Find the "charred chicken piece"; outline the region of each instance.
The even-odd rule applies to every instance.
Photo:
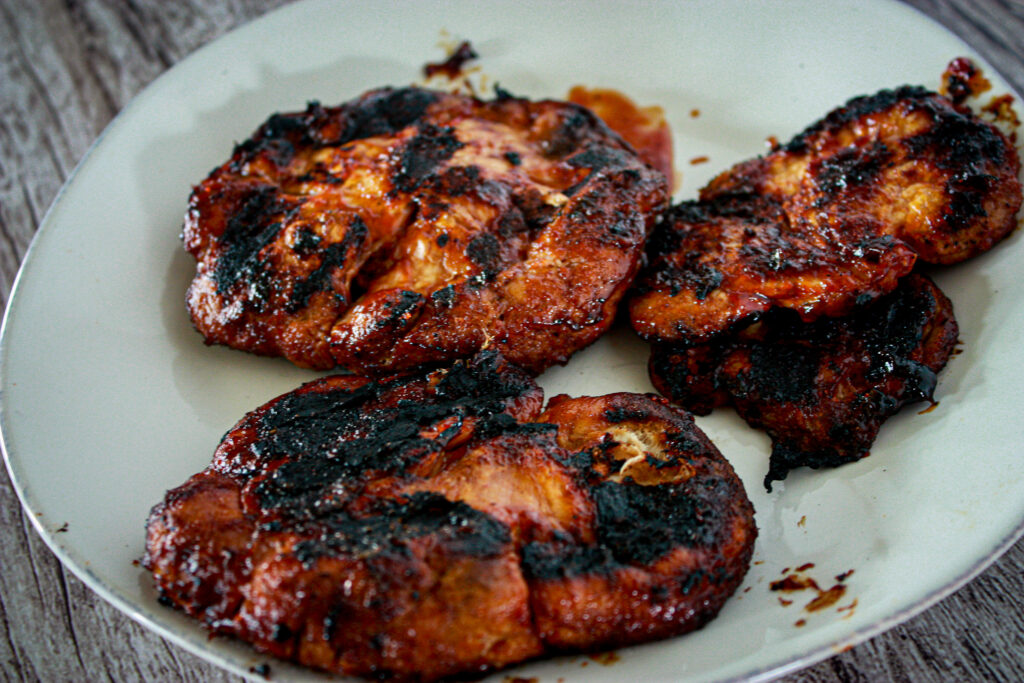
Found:
[[[768,489],[795,467],[834,467],[867,456],[882,424],[907,403],[932,399],[938,372],[944,367],[957,342],[958,330],[949,299],[925,275],[911,274],[893,292],[846,317],[804,323],[792,311],[778,310],[738,333],[723,336],[703,345],[682,349],[656,345],[650,361],[650,377],[658,390],[691,411],[704,415],[717,406],[732,405],[751,426],[765,430],[772,439],[770,466],[764,483]]]
[[[252,412],[224,437],[209,467],[172,491],[151,512],[144,565],[153,572],[160,595],[217,633],[235,635],[264,652],[330,672],[400,681],[429,681],[460,674],[477,674],[553,652],[587,650],[666,637],[696,628],[712,618],[746,574],[756,534],[752,510],[739,478],[688,416],[662,399],[630,394],[578,399],[558,398],[540,418],[541,392],[528,376],[490,352],[443,370],[385,382],[343,375],[314,381]]]
[[[199,263],[186,299],[192,320],[207,341],[266,355],[282,355],[299,365],[322,369],[338,366],[376,377],[469,356],[486,345],[534,373],[566,360],[577,350],[590,344],[610,326],[622,295],[634,277],[648,232],[668,200],[667,179],[641,161],[629,145],[586,109],[566,102],[521,100],[503,93],[493,102],[417,88],[375,90],[336,108],[312,104],[303,112],[274,115],[193,190],[183,232],[185,247]]]
[[[1020,163],[1014,146],[994,127],[943,97],[914,86],[855,98],[768,155],[739,164],[717,177],[702,191],[699,200],[677,205],[647,245],[650,265],[640,277],[629,308],[633,326],[644,339],[664,343],[696,345],[776,307],[792,309],[807,322],[824,315],[837,316],[895,289],[898,279],[909,273],[918,259],[933,264],[954,264],[991,248],[1014,229],[1021,202]]]

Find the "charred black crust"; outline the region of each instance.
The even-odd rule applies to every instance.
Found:
[[[493,277],[500,269],[501,246],[497,237],[490,233],[481,233],[473,238],[466,247],[466,254],[472,262],[481,268],[488,277]]]
[[[462,420],[474,417],[489,418],[504,411],[507,402],[533,389],[531,380],[517,371],[507,371],[498,355],[486,351],[471,362],[456,362],[433,387],[428,402],[401,402],[394,406],[379,407],[381,399],[409,381],[370,382],[355,389],[336,388],[314,383],[303,390],[286,394],[260,415],[255,437],[248,449],[260,464],[255,470],[234,473],[245,480],[266,469],[270,470],[253,488],[262,508],[292,519],[314,519],[324,511],[322,500],[330,498],[331,486],[353,486],[368,474],[397,475],[431,451],[443,448],[454,433],[442,433],[430,440],[420,436],[421,429],[453,415]]]
[[[821,349],[813,343],[774,344],[769,342],[755,345],[750,350],[750,371],[741,373],[728,384],[732,394],[739,399],[757,398],[764,401],[787,402],[809,401],[814,400],[817,376],[821,360]]]
[[[404,328],[409,326],[416,315],[420,311],[425,299],[423,295],[411,290],[399,290],[393,294],[392,298],[385,303],[384,307],[386,311],[385,315],[375,321],[376,328]]]
[[[822,160],[814,170],[815,181],[820,193],[814,202],[818,206],[823,206],[834,200],[837,194],[870,184],[885,168],[892,156],[886,145],[879,141],[865,147],[853,147],[841,150],[837,153]]]
[[[741,221],[750,225],[752,229],[772,229],[788,220],[781,206],[770,199],[746,193],[720,195],[708,201],[685,201],[671,207],[663,220],[654,230],[647,242],[645,249],[648,264],[634,285],[633,291],[637,296],[656,290],[675,297],[684,291],[692,292],[697,301],[705,300],[724,280],[723,272],[711,264],[702,261],[707,249],[699,240],[693,240],[694,226],[732,220]],[[779,248],[761,255],[751,252],[756,248],[753,243],[742,246],[745,256],[764,270],[779,270],[787,264],[771,262],[773,258],[778,258]],[[784,237],[781,233],[776,241],[781,243]]]
[[[436,536],[452,553],[475,557],[491,557],[499,554],[507,547],[511,539],[507,527],[496,519],[459,501],[452,501],[436,493],[420,492],[401,500],[376,500],[371,509],[358,515],[346,510],[340,511],[324,519],[317,536],[298,543],[294,550],[296,558],[308,566],[321,556],[364,556],[384,553],[399,554],[407,552],[406,545],[409,540],[428,535]]]
[[[596,126],[600,127],[601,125],[594,115],[582,107],[575,105],[567,105],[566,114],[560,121],[558,126],[543,143],[544,153],[550,158],[562,158],[578,149],[585,138]]]
[[[596,543],[583,545],[563,539],[525,544],[522,553],[524,573],[528,578],[542,581],[590,575],[604,575],[625,567],[649,565],[676,548],[710,548],[723,543],[729,526],[726,522],[737,501],[746,498],[734,481],[705,472],[679,483],[639,486],[628,480],[623,483],[607,481],[596,484],[590,489],[597,513],[595,528]]]
[[[449,309],[454,305],[456,298],[456,288],[452,283],[431,293],[430,300],[435,309]]]
[[[863,95],[850,99],[841,107],[833,111],[795,136],[779,149],[786,152],[801,153],[806,152],[808,142],[814,137],[828,131],[838,129],[871,114],[883,112],[905,101],[915,101],[922,104],[935,97],[935,93],[923,87],[906,85],[893,89],[885,89],[871,95]]]
[[[274,285],[267,272],[269,266],[261,256],[261,251],[276,239],[282,228],[287,212],[295,207],[279,198],[272,187],[258,187],[241,200],[239,210],[232,215],[219,239],[222,251],[215,264],[213,276],[218,293],[224,295],[241,282],[251,284],[254,295],[250,297],[250,304],[257,306],[266,299]]]
[[[367,94],[351,103],[337,107],[325,108],[318,102],[310,102],[305,111],[296,113],[278,113],[271,116],[251,138],[236,146],[234,155],[235,159],[247,159],[269,151],[283,164],[291,159],[291,150],[297,145],[318,147],[343,145],[356,140],[395,133],[419,120],[439,97],[438,93],[418,88],[391,89],[385,88]]]
[[[349,259],[351,251],[360,249],[366,241],[369,231],[364,221],[358,215],[354,215],[341,242],[330,244],[322,253],[319,266],[306,278],[295,283],[289,300],[285,307],[286,312],[294,313],[307,306],[312,295],[317,292],[331,289],[331,275],[335,270],[344,266]]]
[[[639,420],[644,420],[650,415],[646,410],[640,409],[621,407],[615,407],[605,410],[604,417],[608,422],[615,424],[628,421]]]
[[[950,313],[936,297],[938,290],[923,276],[915,275],[903,281],[895,291],[860,308],[845,318],[824,318],[805,324],[794,311],[774,310],[762,317],[756,334],[735,333],[691,349],[654,347],[650,363],[652,379],[671,399],[696,412],[705,414],[720,401],[731,402],[750,425],[766,429],[773,442],[769,471],[765,480],[768,488],[795,467],[826,468],[857,460],[867,455],[880,425],[908,403],[932,399],[939,372],[951,352],[956,332],[955,321],[949,320],[949,337],[940,342],[926,342],[925,333]],[[858,393],[841,404],[822,387],[822,376],[839,372],[849,363],[860,370],[853,379]],[[822,433],[805,432],[797,423],[780,423],[772,416],[776,410],[794,411],[824,425]],[[941,344],[933,350],[931,365],[916,359],[926,344]]]
[[[448,127],[443,128],[428,124],[420,127],[417,134],[404,145],[399,154],[399,162],[393,180],[394,186],[399,190],[405,192],[415,191],[428,178],[432,177],[437,168],[463,146],[454,134],[453,129]]]

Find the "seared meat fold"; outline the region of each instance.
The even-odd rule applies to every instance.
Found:
[[[186,299],[194,324],[207,341],[266,355],[281,355],[300,365],[316,368],[342,367],[375,377],[468,356],[486,346],[534,373],[563,362],[610,327],[619,301],[635,274],[647,234],[669,198],[665,177],[642,162],[627,144],[586,109],[566,102],[524,100],[501,94],[493,102],[416,88],[375,90],[336,108],[312,104],[303,112],[274,115],[193,190],[183,232],[185,247],[199,262]]]
[[[1014,229],[1021,202],[1020,163],[1015,148],[997,129],[946,98],[917,87],[904,87],[853,99],[766,156],[742,163],[716,177],[700,194],[701,199],[676,206],[648,243],[649,266],[640,277],[629,307],[632,325],[643,338],[661,343],[692,344],[703,342],[777,307],[792,309],[807,322],[824,315],[837,316],[893,290],[919,259],[934,264],[953,264],[989,249]]]
[[[422,681],[495,669],[551,652],[589,650],[667,637],[699,627],[714,616],[747,572],[756,533],[751,506],[738,477],[688,415],[659,398],[631,393],[576,399],[557,397],[541,415],[541,392],[528,376],[491,352],[448,368],[402,380],[336,376],[312,382],[249,413],[223,439],[210,466],[167,495],[150,515],[145,566],[153,572],[161,596],[219,633],[236,635],[265,652],[328,671],[400,681]]]
[[[806,324],[792,311],[778,309],[740,332],[719,337],[706,344],[684,349],[655,345],[650,362],[651,379],[659,391],[698,415],[723,405],[732,405],[751,426],[766,430],[772,441],[770,466],[764,482],[770,491],[772,481],[783,479],[795,467],[834,467],[866,456],[883,422],[909,402],[932,399],[938,372],[944,367],[957,342],[958,330],[949,299],[926,276],[913,274],[904,279],[895,291],[844,318],[825,318]]]

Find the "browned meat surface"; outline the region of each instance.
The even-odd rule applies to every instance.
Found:
[[[469,356],[483,347],[495,348],[532,373],[565,361],[577,350],[591,343],[611,325],[619,300],[634,277],[649,229],[667,202],[667,181],[587,109],[564,102],[531,102],[502,94],[493,101],[412,88],[376,90],[335,108],[312,104],[303,112],[274,115],[193,190],[184,228],[184,246],[199,262],[187,299],[193,322],[207,340],[260,354],[281,355],[300,365],[318,368],[338,366],[376,376]]]
[[[541,416],[541,392],[527,375],[487,353],[448,369],[399,381],[336,376],[312,382],[250,413],[224,437],[209,467],[172,491],[150,513],[145,561],[162,596],[215,631],[248,640],[259,650],[327,671],[399,681],[428,681],[453,675],[480,673],[553,652],[589,650],[666,637],[695,629],[713,617],[741,582],[749,563],[756,534],[752,508],[737,476],[688,415],[659,398],[631,394],[575,399],[558,396]]]
[[[698,344],[776,307],[791,309],[808,321],[823,315],[840,316],[857,304],[893,291],[899,278],[910,272],[917,260],[938,264],[956,263],[991,248],[1014,229],[1021,202],[1020,165],[1016,150],[997,129],[945,98],[917,87],[905,87],[851,100],[768,155],[739,164],[717,177],[701,192],[700,200],[677,205],[648,243],[649,267],[640,276],[630,306],[631,322],[639,334],[648,340],[676,344]]]
[[[938,372],[944,367],[956,344],[958,331],[949,299],[924,275],[911,274],[893,292],[846,317],[803,323],[792,311],[778,310],[746,329],[702,345],[683,349],[656,345],[650,361],[651,378],[657,389],[688,409],[702,415],[721,405],[732,405],[750,425],[766,430],[772,440],[770,467],[764,483],[770,489],[772,481],[782,479],[795,467],[832,467],[867,456],[883,422],[909,402],[931,400]]]

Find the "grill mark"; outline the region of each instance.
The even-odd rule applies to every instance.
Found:
[[[379,500],[369,516],[356,516],[347,511],[331,516],[318,537],[298,543],[294,551],[297,559],[308,567],[319,557],[343,554],[360,556],[382,554],[401,553],[410,540],[427,535],[437,535],[451,552],[474,557],[494,557],[506,548],[512,539],[509,529],[495,518],[460,501],[452,501],[438,494],[421,492],[399,501]]]
[[[320,264],[306,279],[298,281],[293,288],[291,296],[285,307],[286,313],[295,313],[308,305],[310,299],[314,293],[330,289],[331,275],[337,269],[343,268],[349,259],[349,254],[360,250],[366,243],[369,231],[365,223],[358,215],[354,215],[342,241],[330,245],[324,252]],[[343,305],[348,303],[343,294],[336,292],[335,296],[340,299],[339,303]]]
[[[444,162],[451,158],[456,151],[464,146],[454,134],[454,129],[450,127],[442,128],[429,124],[423,126],[417,135],[410,139],[401,149],[398,160],[398,169],[392,179],[396,189],[405,192],[413,192],[434,175],[436,169]]]
[[[218,239],[222,252],[217,260],[213,275],[218,294],[227,294],[237,283],[248,282],[258,291],[257,300],[265,300],[268,283],[262,282],[260,275],[264,267],[264,262],[260,257],[260,252],[278,236],[288,216],[285,212],[288,207],[274,188],[261,187],[248,195],[238,212],[231,216],[223,233]],[[292,207],[291,212],[298,208]]]

